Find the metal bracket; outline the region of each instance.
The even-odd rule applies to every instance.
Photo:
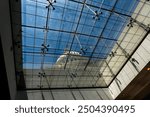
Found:
[[[150,24],[146,25],[140,22],[135,19],[131,18],[129,24],[126,26],[131,27],[133,27],[133,23],[136,23],[137,24],[144,29],[144,30],[149,31],[150,27]]]
[[[134,58],[132,58],[131,61],[138,64],[140,63]]]
[[[102,13],[103,12],[95,11],[89,7],[86,3],[83,4],[94,14],[93,19],[98,20],[100,20],[100,18],[99,18]]]
[[[98,20],[100,20],[100,18],[99,18],[102,13],[102,12],[95,11],[95,16],[93,16],[93,19]]]
[[[43,32],[49,32],[49,29],[48,31],[49,27],[48,26],[44,26]]]
[[[118,52],[114,52],[112,51],[109,55],[110,57],[114,57],[117,53]]]
[[[100,72],[97,77],[100,78],[103,76],[102,72],[101,74]]]
[[[139,66],[139,62],[134,58],[131,58],[130,61],[133,66],[138,73],[140,72],[140,71],[135,63],[137,63]]]
[[[132,17],[129,22],[130,23],[126,25],[129,27],[133,27],[133,23],[135,22]]]
[[[46,76],[45,72],[41,72],[43,73],[39,72],[38,75],[38,77],[46,77]]]
[[[43,55],[44,54],[48,51],[48,49],[49,45],[42,44],[41,46],[42,46],[41,50]]]
[[[55,1],[57,0],[47,0],[49,4],[47,4],[49,5],[45,7],[48,8],[51,6],[53,9],[54,11],[55,9],[56,8],[52,5],[57,2]]]
[[[71,73],[71,78],[73,78],[77,77],[77,73]]]
[[[86,52],[84,52],[88,50],[86,48],[82,48],[80,49],[85,56]]]

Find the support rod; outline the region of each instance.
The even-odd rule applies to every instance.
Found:
[[[102,6],[105,0],[103,0],[99,8],[98,13],[101,12]]]
[[[118,87],[118,88],[120,90],[120,92],[122,91],[119,83],[121,83],[120,80],[118,80],[116,77],[115,81]],[[112,70],[108,64],[106,60],[105,62],[108,67],[111,73],[113,78],[114,77],[114,74]],[[119,81],[119,82],[118,81]]]
[[[84,5],[95,15],[96,15],[95,11],[92,9],[85,3]]]
[[[117,45],[121,50],[124,54],[127,59],[129,56],[129,55],[125,50],[125,48],[124,50],[118,42],[116,42]]]
[[[45,78],[50,92],[53,100],[54,100],[54,97],[50,87],[50,85],[46,75],[43,77]]]
[[[85,53],[85,51],[83,50],[85,50],[82,46],[80,41],[77,35],[75,35],[75,37],[78,43],[79,43],[80,49],[81,50],[84,55]]]
[[[113,78],[114,76],[114,74],[112,70],[106,60],[105,62],[112,75]]]
[[[81,44],[77,35],[75,35],[76,39],[79,44],[81,50],[83,48]]]

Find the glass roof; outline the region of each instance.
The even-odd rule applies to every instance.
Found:
[[[108,65],[105,62],[107,58],[116,53],[111,51],[119,40],[118,39],[129,22],[130,18],[133,13],[139,2],[140,1],[134,0],[55,0],[22,0],[22,44],[23,64],[24,74],[26,81],[26,88],[48,87],[53,87],[51,88],[64,87],[66,88],[71,87],[95,87],[93,86],[102,87],[107,87],[112,79],[112,74],[107,74],[106,77],[110,77],[106,84],[105,78],[102,79],[98,85],[93,85],[98,81],[101,76],[102,66]]]

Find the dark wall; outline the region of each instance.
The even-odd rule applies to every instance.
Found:
[[[1,36],[0,38],[0,54],[1,52],[0,61],[0,86],[1,94],[0,99],[10,99],[10,95],[8,83],[6,72],[5,64],[4,59],[2,45],[1,40]]]
[[[9,91],[10,94],[5,97],[4,99],[15,99],[17,90],[16,85],[15,65],[14,58],[13,48],[12,27],[11,22],[10,5],[10,1],[8,0],[0,0],[0,30],[1,42],[0,46],[1,50],[1,58],[2,60],[0,62],[2,63],[0,64],[1,70],[1,76],[0,80],[3,80],[1,81],[0,81],[2,85],[0,90],[3,92],[7,93]],[[1,93],[1,96],[6,95],[3,93]],[[5,98],[8,97],[10,98]]]

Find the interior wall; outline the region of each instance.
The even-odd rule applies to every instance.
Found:
[[[150,38],[149,31],[150,33],[150,28],[148,28],[150,21],[150,13],[148,1],[142,0],[140,1],[143,1],[139,3],[132,17],[133,18],[140,22],[140,24],[134,23],[132,29],[130,29],[129,33],[131,33],[135,31],[137,30],[137,33],[137,34],[143,32],[144,32],[145,35],[142,36],[146,38],[144,40],[138,48],[134,53],[131,58],[126,64],[117,76],[116,78],[109,87],[109,88],[112,92],[112,95],[114,99],[120,94],[123,90],[136,76],[150,60]],[[135,43],[139,41],[137,36],[137,38],[131,40],[135,42]],[[137,29],[136,30],[136,26],[134,25],[138,25],[141,27]],[[136,61],[132,62],[133,57]],[[128,27],[127,27],[123,30],[127,30]],[[146,31],[143,27],[147,28],[147,30]],[[141,26],[139,25],[143,25]]]
[[[132,58],[135,58],[138,62],[140,64],[135,63],[134,66],[129,60],[127,63],[119,74],[118,74],[117,78],[120,82],[120,83],[117,81],[113,81],[109,88],[113,93],[112,95],[114,99],[115,98],[123,91],[123,90],[135,77],[144,67],[150,60],[150,35],[148,35],[146,39],[145,39],[141,45],[133,55]]]

